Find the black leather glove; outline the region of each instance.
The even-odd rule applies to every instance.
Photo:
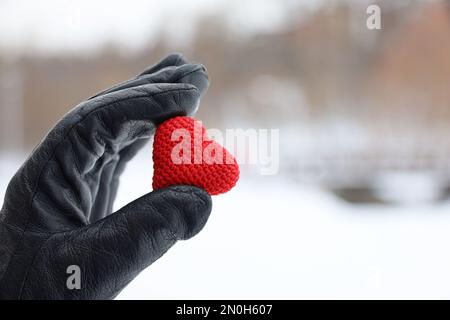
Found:
[[[137,274],[161,256],[178,240],[190,238],[199,232],[205,224],[211,211],[211,198],[206,192],[198,188],[186,186],[177,186],[152,192],[134,201],[118,211],[111,214],[120,176],[126,163],[144,144],[152,135],[156,126],[170,117],[194,113],[208,85],[208,78],[204,66],[187,63],[182,56],[174,54],[130,80],[103,92],[82,103],[72,110],[54,127],[17,172],[9,184],[0,216],[0,299],[107,299],[115,297]],[[66,286],[73,265],[80,268],[80,289]]]

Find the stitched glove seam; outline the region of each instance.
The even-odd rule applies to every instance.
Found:
[[[204,69],[203,67],[200,67],[192,71],[186,72],[188,73],[183,74],[175,79],[176,80],[172,80],[173,82],[177,82],[189,75],[197,72]]]

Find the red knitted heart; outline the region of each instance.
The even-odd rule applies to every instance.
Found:
[[[154,171],[153,182],[153,189],[157,189],[180,184],[197,186],[203,188],[211,195],[215,195],[227,192],[235,185],[239,177],[239,167],[234,157],[223,147],[208,138],[205,129],[199,121],[189,117],[176,117],[168,120],[161,124],[157,129],[154,137],[153,152]]]

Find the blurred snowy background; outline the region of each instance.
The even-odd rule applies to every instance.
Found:
[[[214,199],[213,213],[205,229],[194,239],[178,244],[134,281],[119,295],[119,299],[209,298],[450,298],[450,169],[450,37],[450,5],[447,1],[431,0],[362,1],[228,0],[155,1],[131,0],[124,2],[81,0],[76,2],[55,0],[27,1],[0,0],[0,205],[9,180],[31,150],[62,115],[83,99],[106,87],[125,80],[170,52],[180,51],[190,59],[207,65],[211,86],[197,116],[210,128],[280,128],[280,172],[274,176],[260,176],[257,170],[245,167],[239,184],[232,192]],[[149,144],[129,165],[122,178],[116,209],[151,190],[151,148]],[[367,5],[375,3],[381,7],[382,30],[367,30]]]

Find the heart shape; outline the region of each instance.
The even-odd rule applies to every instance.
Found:
[[[201,122],[189,117],[182,116],[172,118],[162,123],[157,129],[154,137],[153,150],[154,173],[153,178],[153,190],[180,184],[196,186],[204,189],[211,195],[215,195],[227,192],[234,187],[239,177],[239,168],[235,158],[223,147],[208,137],[206,131]]]

